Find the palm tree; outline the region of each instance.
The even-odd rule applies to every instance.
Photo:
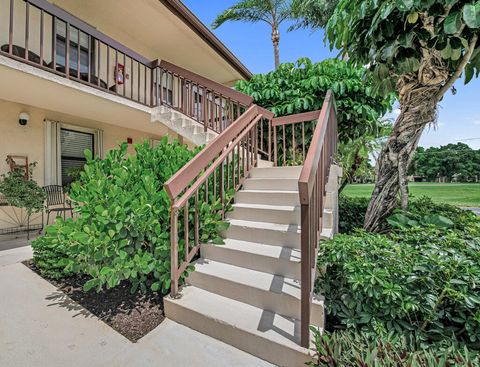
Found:
[[[255,23],[262,21],[267,23],[271,28],[271,37],[274,48],[274,53],[275,67],[277,70],[280,64],[279,49],[280,35],[279,28],[281,23],[290,18],[291,8],[291,0],[242,0],[227,9],[217,16],[212,25],[212,29],[216,29],[224,23],[228,21],[238,21]]]

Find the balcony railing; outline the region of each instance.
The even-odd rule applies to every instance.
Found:
[[[242,114],[252,103],[251,97],[165,61],[151,61],[116,41],[69,13],[45,0],[0,0],[0,54],[115,95],[120,96],[150,107],[165,105],[180,111],[204,125],[205,130],[210,129],[220,133]]]

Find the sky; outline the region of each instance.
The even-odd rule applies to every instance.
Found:
[[[426,147],[439,146],[451,143],[463,142],[475,149],[480,149],[480,78],[470,82],[466,87],[461,79],[456,83],[457,93],[455,97],[449,92],[440,104],[438,121],[437,125],[426,130],[423,134],[420,145]],[[265,73],[270,71],[274,68],[273,55],[273,48],[270,38],[270,27],[265,23],[256,24],[235,22],[228,22],[213,32],[253,73]],[[327,58],[338,56],[335,52],[330,52],[329,48],[323,44],[323,31],[299,30],[287,33],[288,24],[284,24],[281,28],[280,53],[281,62],[293,62],[302,57],[308,57],[313,61],[321,61]],[[236,2],[233,0],[185,0],[183,1],[208,27],[219,13]],[[390,116],[395,117],[400,111],[395,108]]]

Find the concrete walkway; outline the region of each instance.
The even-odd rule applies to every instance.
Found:
[[[192,330],[167,319],[149,334],[136,343],[132,343],[112,329],[46,281],[19,262],[31,257],[31,250],[28,246],[0,252],[0,338],[0,366],[5,367],[42,366],[57,367],[104,367],[128,366],[133,367],[166,366],[273,366],[268,363],[221,342]]]
[[[477,215],[480,216],[480,208],[476,207],[464,207],[461,209],[468,210],[469,210],[473,212]]]

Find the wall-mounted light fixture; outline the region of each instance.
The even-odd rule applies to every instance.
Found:
[[[23,126],[27,125],[28,122],[30,117],[28,113],[24,112],[21,112],[19,116],[19,123],[22,127]]]

